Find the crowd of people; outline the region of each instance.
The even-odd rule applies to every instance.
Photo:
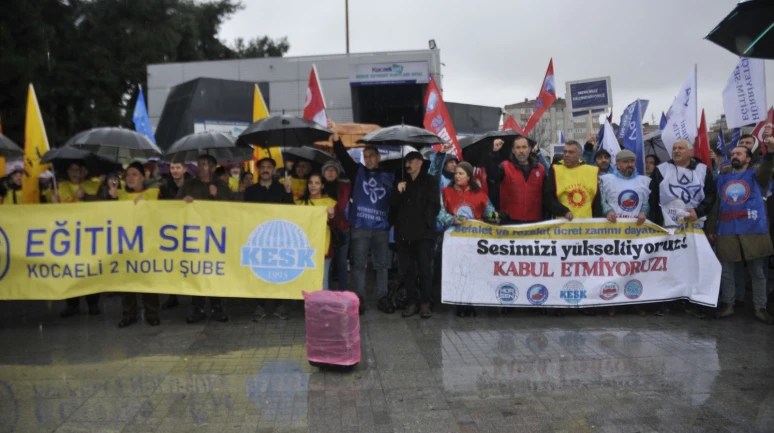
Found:
[[[770,289],[767,285],[770,258],[774,255],[766,199],[770,192],[774,173],[774,139],[767,127],[763,144],[750,135],[743,136],[730,155],[730,164],[724,165],[722,152],[715,152],[712,168],[695,159],[692,142],[676,141],[669,161],[662,162],[652,155],[646,156],[645,174],[636,171],[636,154],[621,149],[614,158],[592,140],[584,145],[568,140],[561,156],[551,163],[522,135],[495,140],[484,167],[476,167],[453,156],[447,144],[426,160],[419,151],[405,154],[403,171],[397,173],[381,168],[379,149],[368,145],[363,151],[362,163],[352,159],[336,133],[332,134],[334,157],[317,169],[310,160],[289,160],[279,170],[274,159],[264,158],[256,163],[257,181],[238,164],[219,168],[213,156],[199,156],[194,177],[183,163],[169,164],[169,173],[159,179],[155,165],[133,162],[120,175],[110,174],[92,180],[83,162],[71,161],[55,191],[44,192],[48,203],[70,203],[105,200],[214,200],[285,205],[322,206],[328,210],[323,290],[352,290],[360,299],[360,314],[366,309],[366,271],[369,257],[374,270],[377,308],[388,315],[396,310],[395,294],[388,287],[388,273],[396,256],[400,277],[407,299],[402,316],[432,317],[433,287],[439,281],[443,231],[471,219],[500,224],[525,224],[554,219],[606,218],[610,223],[626,220],[642,225],[648,220],[668,228],[688,222],[703,227],[723,267],[718,318],[728,317],[744,302],[746,281],[745,268],[749,271],[756,318],[769,325],[774,322],[766,310]],[[222,322],[230,320],[221,297],[194,297],[187,323],[196,323],[208,318]],[[162,303],[158,294],[141,294],[145,320],[151,327],[160,324],[160,311],[179,306],[178,296],[172,294]],[[288,300],[257,300],[252,320],[262,321],[270,310],[278,319],[288,319]],[[138,321],[137,293],[124,293],[121,300],[124,315],[117,326],[127,327]],[[20,203],[22,172],[9,174],[3,204]],[[79,298],[68,299],[62,317],[79,314]],[[99,314],[99,294],[85,296],[89,314]],[[458,316],[476,315],[473,306],[457,306]],[[668,312],[668,305],[658,305],[657,316]],[[563,309],[554,308],[555,315],[563,316]],[[329,129],[336,132],[336,125],[329,121]]]

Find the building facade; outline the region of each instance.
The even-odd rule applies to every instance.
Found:
[[[586,116],[573,117],[564,98],[558,98],[544,114],[539,123],[533,130],[536,135],[535,139],[542,145],[557,142],[557,132],[562,131],[566,140],[576,140],[582,144],[587,141],[591,132],[596,135],[600,127],[598,115],[592,115],[593,128],[589,133]],[[536,100],[525,99],[525,101],[504,106],[503,122],[509,114],[513,116],[523,128],[534,111]]]

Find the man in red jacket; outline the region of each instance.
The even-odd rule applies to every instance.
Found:
[[[512,151],[507,160],[502,161],[498,160],[497,153],[505,143],[502,139],[494,140],[493,151],[490,155],[487,167],[487,172],[489,180],[500,184],[500,197],[499,210],[502,215],[503,223],[508,224],[531,223],[543,220],[542,192],[544,180],[546,176],[545,168],[531,152],[528,141],[524,136],[518,136],[513,140]]]

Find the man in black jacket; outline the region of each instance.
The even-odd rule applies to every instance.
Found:
[[[180,190],[186,181],[192,178],[187,171],[185,164],[180,162],[172,162],[169,166],[169,175],[163,177],[164,182],[159,189],[159,200],[173,200],[178,198],[177,196]],[[161,310],[168,310],[177,307],[179,304],[178,296],[173,294],[168,296],[167,300],[161,306]]]
[[[244,194],[244,202],[270,204],[288,204],[293,205],[294,203],[290,188],[290,183],[284,185],[273,177],[277,163],[271,158],[264,158],[259,160],[256,166],[259,173],[259,182],[245,189]],[[252,321],[256,322],[260,322],[266,317],[265,306],[266,300],[259,299],[258,304],[254,312]],[[274,316],[282,320],[289,320],[289,314],[285,305],[286,301],[278,300],[276,308],[274,310]]]
[[[422,318],[431,318],[430,293],[432,281],[431,269],[435,222],[440,209],[440,193],[436,179],[422,172],[423,158],[419,152],[411,152],[405,158],[407,178],[396,185],[391,195],[390,206],[391,219],[394,223],[396,244],[401,271],[409,298],[409,307],[402,313],[402,317],[409,317],[419,313]],[[420,279],[420,288],[416,287],[417,274]]]

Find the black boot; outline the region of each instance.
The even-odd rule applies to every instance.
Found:
[[[205,319],[206,317],[204,311],[201,307],[193,307],[193,308],[190,314],[186,319],[186,323],[191,324],[199,322]]]
[[[67,318],[76,315],[80,313],[80,310],[78,306],[74,307],[68,306],[60,313],[60,317],[63,318]]]

